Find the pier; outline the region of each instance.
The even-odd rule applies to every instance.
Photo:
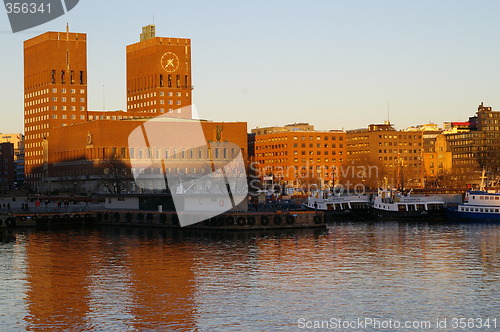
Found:
[[[30,227],[45,225],[59,226],[66,225],[72,225],[76,226],[88,224],[105,225],[118,225],[180,228],[179,222],[176,212],[131,211],[103,210],[102,211],[45,213],[5,213],[0,216],[0,228],[7,228]],[[257,212],[225,213],[209,219],[186,227],[192,229],[237,231],[279,229],[312,228],[326,228],[326,217],[323,213],[307,211],[288,211],[284,212],[260,211]]]

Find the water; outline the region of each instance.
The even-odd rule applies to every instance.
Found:
[[[0,238],[0,331],[68,331],[281,331],[300,330],[302,324],[340,319],[350,322],[360,319],[431,322],[433,331],[437,320],[447,319],[445,330],[452,330],[452,318],[496,318],[497,331],[500,327],[500,224],[424,224],[384,222],[380,223],[346,223],[330,225],[326,231],[316,230],[268,233],[194,233],[165,230],[133,228],[112,228],[48,231],[19,231],[11,234],[4,230]],[[353,330],[374,330],[364,325]]]

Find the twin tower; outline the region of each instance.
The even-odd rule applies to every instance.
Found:
[[[39,184],[44,174],[48,156],[47,152],[51,128],[74,125],[105,118],[149,118],[164,114],[174,117],[190,119],[192,115],[189,107],[192,103],[191,52],[191,39],[156,37],[154,25],[143,27],[140,42],[126,46],[127,94],[127,112],[88,111],[87,38],[86,34],[69,32],[68,27],[65,32],[47,32],[24,42],[24,98],[25,164],[27,180],[34,185]]]

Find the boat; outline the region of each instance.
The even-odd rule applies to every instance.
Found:
[[[446,212],[449,220],[489,221],[500,221],[500,193],[493,190],[485,190],[485,185],[484,181],[486,177],[483,170],[481,185],[479,190],[472,190],[465,193],[464,202],[455,207],[449,207]]]
[[[360,218],[369,216],[369,211],[370,207],[369,203],[369,199],[367,195],[345,195],[335,194],[329,191],[317,191],[308,196],[307,201],[302,204],[307,209],[320,211],[340,217],[347,217]]]
[[[417,197],[411,196],[411,189],[407,194],[403,194],[401,191],[394,189],[385,189],[379,188],[372,201],[371,210],[372,215],[380,219],[389,219],[426,218],[432,219],[443,218],[445,217],[445,213],[444,208],[445,204],[443,198],[438,196],[431,196]]]
[[[449,220],[460,220],[483,221],[500,221],[500,193],[477,190],[475,191],[470,191],[465,194],[464,202],[456,207],[449,207],[446,212]]]

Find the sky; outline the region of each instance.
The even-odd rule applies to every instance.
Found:
[[[142,26],[155,23],[158,36],[188,38],[192,39],[193,100],[201,117],[217,121],[248,121],[248,129],[307,121],[320,130],[361,128],[390,119],[398,129],[431,122],[464,121],[474,115],[481,101],[500,111],[500,1],[494,0],[378,0],[321,0],[299,1],[263,0],[243,1],[226,0],[200,1],[140,0],[82,0],[71,12],[52,21],[26,31],[12,34],[6,11],[0,9],[0,133],[23,132],[23,41],[47,31],[64,31],[68,22],[71,31],[87,33],[89,110],[126,110],[125,46],[139,41]]]

